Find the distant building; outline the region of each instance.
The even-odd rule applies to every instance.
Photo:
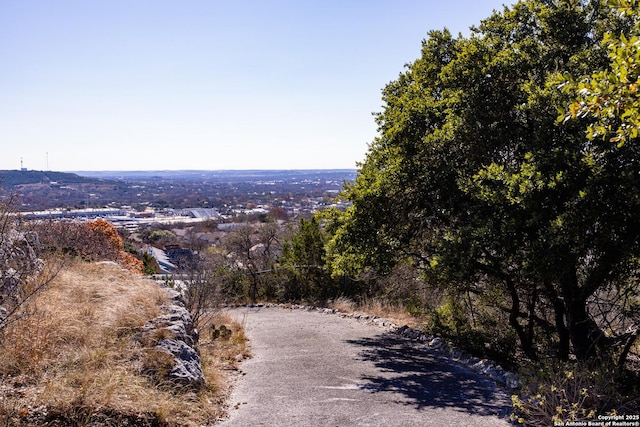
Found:
[[[225,231],[226,232],[231,231],[238,228],[243,227],[247,225],[247,223],[243,222],[239,223],[221,223],[217,225],[217,229],[221,231]]]
[[[155,217],[155,212],[151,211],[145,211],[143,212],[130,212],[129,215],[130,217],[135,218],[151,218]]]
[[[219,219],[220,215],[218,211],[214,209],[200,208],[190,208],[188,209],[183,209],[183,215],[187,215],[193,218],[206,219]]]
[[[62,210],[58,209],[54,210],[44,211],[26,212],[22,213],[23,218],[28,219],[43,219],[66,218],[90,218],[88,219],[102,218],[112,216],[122,216],[124,213],[121,209],[107,208],[100,209],[88,208],[87,209],[67,210]]]

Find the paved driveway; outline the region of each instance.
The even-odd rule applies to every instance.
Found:
[[[509,398],[491,380],[446,358],[437,352],[425,349],[424,345],[382,330],[378,327],[351,319],[314,312],[276,308],[244,308],[233,310],[231,314],[244,321],[254,357],[242,363],[242,369],[247,374],[239,380],[231,397],[230,418],[220,425],[228,426],[508,426]]]

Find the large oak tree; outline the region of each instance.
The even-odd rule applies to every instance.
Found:
[[[637,258],[640,250],[640,146],[635,143],[618,145],[585,137],[590,117],[558,123],[558,111],[571,103],[570,95],[557,88],[558,74],[587,75],[608,65],[606,51],[600,46],[605,33],[625,27],[625,17],[612,12],[599,1],[525,0],[484,20],[468,37],[453,37],[447,30],[431,32],[423,43],[421,56],[383,90],[384,110],[376,116],[380,134],[372,143],[354,184],[344,191],[353,206],[333,224],[335,231],[329,246],[335,272],[373,270],[383,275],[399,260],[411,259],[442,286],[478,294],[498,292],[497,308],[506,311],[524,352],[535,360],[549,339],[561,358],[589,359],[597,355],[618,355],[622,360],[638,333],[629,310],[637,282]],[[621,314],[614,320],[609,313]]]

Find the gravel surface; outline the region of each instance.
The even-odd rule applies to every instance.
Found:
[[[243,376],[238,380],[230,399],[230,418],[220,425],[229,426],[509,426],[510,401],[507,395],[488,378],[429,349],[424,344],[410,340],[365,322],[314,312],[276,308],[241,308],[230,311],[238,320],[243,321],[250,341],[253,358],[242,363]]]

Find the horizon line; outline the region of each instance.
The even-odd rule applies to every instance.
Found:
[[[62,170],[26,169],[4,169],[0,171],[31,172],[60,172],[67,173],[90,172],[219,172],[228,172],[261,171],[326,171],[337,170],[354,171],[359,169],[355,167],[351,168],[337,168],[259,168],[237,169],[111,169],[89,170]]]

